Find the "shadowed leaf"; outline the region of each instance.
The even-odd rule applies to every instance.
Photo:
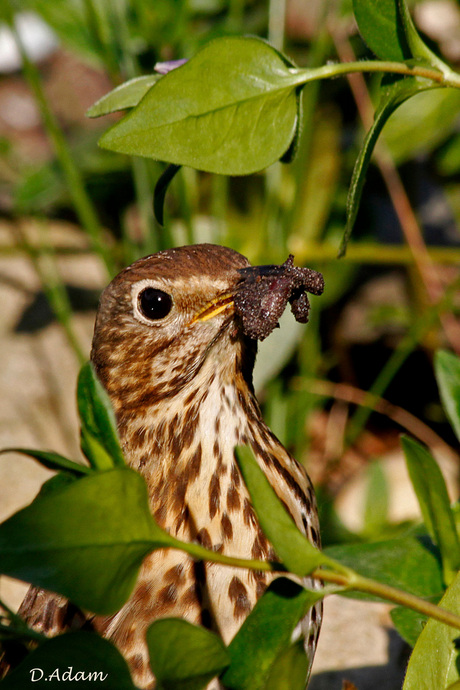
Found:
[[[153,207],[155,218],[160,225],[163,225],[164,221],[164,205],[166,193],[172,180],[179,170],[181,166],[169,164],[158,180],[155,186]]]
[[[154,622],[149,628],[146,635],[152,669],[157,680],[156,690],[200,690],[206,686],[210,680],[221,673],[228,665],[230,661],[228,651],[219,637],[215,634],[203,628],[180,619],[166,618]]]
[[[376,56],[384,60],[403,61],[412,57],[398,4],[399,0],[353,0],[353,9],[360,33],[364,41]]]

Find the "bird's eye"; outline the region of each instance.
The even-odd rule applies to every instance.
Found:
[[[165,318],[169,313],[172,307],[172,298],[166,293],[158,289],[147,287],[139,293],[138,302],[139,310],[144,317],[150,320],[159,320]]]

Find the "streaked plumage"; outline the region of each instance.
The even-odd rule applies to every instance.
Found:
[[[319,533],[313,488],[303,468],[292,458],[264,423],[251,384],[257,342],[243,333],[233,298],[243,279],[241,270],[250,266],[245,258],[232,250],[207,244],[168,250],[140,260],[120,273],[103,293],[97,318],[91,357],[98,374],[112,400],[127,461],[146,478],[153,515],[160,525],[182,540],[195,540],[208,548],[241,558],[274,559],[274,553],[259,527],[233,456],[235,444],[249,444],[267,477],[298,526],[318,546]],[[143,635],[152,620],[164,616],[180,616],[220,632],[228,644],[268,583],[267,575],[211,564],[195,563],[182,551],[164,550],[151,554],[144,562],[133,596],[119,612],[107,619],[94,618],[93,626],[116,643],[129,662],[135,682],[141,687],[153,686]],[[22,607],[22,612],[34,626],[56,633],[69,623],[71,612],[62,598],[32,590]],[[320,606],[306,616],[302,626],[309,654],[312,658],[320,623]],[[151,319],[141,312],[145,301],[152,295],[171,308],[164,317]],[[171,305],[161,294],[171,297]]]

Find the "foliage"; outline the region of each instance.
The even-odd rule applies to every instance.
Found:
[[[343,350],[330,348],[322,358],[319,310],[335,312],[360,276],[359,265],[407,264],[413,302],[402,320],[405,332],[362,402],[373,409],[409,355],[421,345],[429,353],[443,329],[451,345],[458,346],[442,318],[451,316],[458,279],[454,278],[438,302],[430,291],[430,257],[458,265],[458,249],[437,247],[424,255],[425,245],[409,237],[407,246],[387,246],[369,238],[369,218],[360,224],[357,211],[370,213],[364,189],[375,190],[373,158],[383,127],[393,159],[405,163],[421,151],[430,154],[458,216],[459,150],[455,121],[458,113],[460,77],[417,31],[404,0],[353,0],[353,13],[366,46],[353,36],[360,60],[336,61],[340,36],[321,31],[309,41],[307,55],[293,40],[286,47],[268,30],[267,3],[168,1],[103,3],[96,0],[21,0],[19,9],[33,9],[43,16],[70,50],[108,73],[114,88],[88,110],[92,118],[124,110],[130,111],[102,135],[99,156],[94,155],[94,138],[74,131],[65,136],[46,96],[38,69],[23,51],[25,77],[34,94],[56,156],[54,161],[32,167],[24,164],[10,185],[14,214],[75,214],[92,249],[109,275],[139,256],[173,244],[206,240],[228,244],[259,262],[280,262],[292,250],[298,260],[322,264],[327,292],[315,305],[307,332],[288,319],[262,348],[256,378],[266,386],[266,415],[271,426],[299,458],[305,456],[309,438],[303,421],[325,394],[315,392],[315,379],[328,373],[334,377]],[[289,520],[247,449],[238,449],[238,459],[262,525],[286,571],[324,581],[323,590],[303,588],[286,578],[276,579],[227,648],[217,636],[181,621],[165,620],[152,624],[146,637],[160,687],[198,689],[218,674],[226,687],[275,690],[303,688],[308,671],[301,642],[292,642],[292,633],[308,606],[330,593],[395,602],[392,617],[398,631],[414,647],[404,687],[453,688],[460,684],[457,647],[459,541],[457,512],[451,508],[442,475],[430,451],[406,435],[401,443],[425,524],[395,528],[387,521],[388,497],[381,473],[373,466],[362,534],[350,534],[337,522],[325,540],[340,542],[315,551]],[[128,598],[144,556],[155,548],[182,548],[196,558],[261,569],[271,564],[243,563],[170,538],[150,517],[144,481],[124,464],[111,408],[90,366],[84,366],[79,377],[78,396],[84,464],[54,453],[18,448],[58,474],[46,483],[34,501],[0,525],[0,571],[63,594],[84,609],[103,614],[116,611]],[[5,606],[0,639],[24,643],[30,653],[0,685],[5,688],[23,688],[32,668],[54,669],[57,665],[107,673],[106,687],[134,688],[125,662],[112,643],[83,630],[47,640],[32,631]],[[70,292],[56,269],[57,249],[43,241],[38,250],[21,236],[16,248],[29,254],[55,315],[79,361],[85,357],[74,328]],[[454,431],[460,439],[460,359],[448,351],[437,351],[435,369],[443,407]],[[362,143],[358,126],[349,126],[348,93],[338,76],[366,72],[376,108]],[[359,436],[368,415],[363,405],[349,425],[349,443]],[[189,60],[178,68],[151,72],[151,65],[172,55]],[[135,236],[127,220],[127,208],[136,200],[142,232]],[[0,149],[1,172],[17,165],[16,157]],[[358,232],[344,260],[336,262],[337,249],[343,256],[354,224]],[[150,190],[157,179],[154,208],[163,230],[154,221]],[[242,194],[239,179],[229,181],[225,175],[248,175]],[[95,196],[108,186],[112,191],[107,203]],[[142,156],[129,161],[106,150]],[[345,5],[340,9],[347,24],[352,16]],[[268,35],[270,43],[241,33]],[[345,213],[346,229],[339,248]]]
[[[331,548],[321,553],[294,526],[247,446],[238,450],[237,458],[259,520],[286,570],[302,577],[309,576],[335,584],[312,590],[283,577],[273,581],[227,649],[216,635],[185,622],[167,618],[153,623],[146,634],[153,669],[162,688],[202,688],[216,675],[221,675],[225,687],[241,689],[279,687],[290,682],[301,689],[309,670],[296,645],[291,646],[293,630],[310,606],[329,593],[349,590],[389,600],[437,620],[426,627],[416,644],[406,683],[407,687],[425,673],[425,658],[430,657],[430,675],[448,678],[450,684],[459,680],[453,633],[446,623],[460,630],[460,618],[449,614],[458,612],[455,606],[458,576],[453,579],[460,555],[457,529],[440,470],[429,452],[411,440],[403,438],[403,446],[428,533],[420,532],[398,541]],[[199,558],[242,566],[244,562],[177,541],[158,527],[150,514],[144,480],[135,472],[113,460],[112,466],[93,466],[88,476],[74,471],[69,482],[55,482],[62,474],[50,480],[50,488],[0,526],[0,571],[66,596],[82,608],[100,614],[109,614],[119,609],[131,594],[142,560],[151,551],[164,547],[180,548]],[[78,385],[78,407],[82,416],[82,429],[89,427],[97,439],[110,439],[111,448],[117,447],[117,437],[107,398],[90,364],[83,366]],[[44,641],[4,682],[6,688],[21,687],[32,668],[47,668],[57,649],[61,666],[73,666],[91,633],[81,633],[69,639],[67,633],[56,640]],[[92,661],[98,653],[98,670],[113,677],[116,666],[124,668],[118,653],[110,644],[106,657],[102,652],[108,641],[92,642]],[[443,582],[450,585],[442,599],[446,611],[415,595],[438,599],[442,596]],[[394,621],[409,640],[407,617],[399,612]],[[5,637],[14,631],[17,617],[11,614],[9,626],[1,625]],[[453,403],[451,391],[457,391],[457,380],[443,393],[450,407]],[[273,568],[273,564],[246,561],[251,569]],[[68,476],[68,469],[57,455],[55,467]],[[27,640],[28,633],[20,624],[15,632]],[[24,451],[40,462],[41,453]],[[43,460],[48,468],[53,461],[49,453]],[[441,656],[434,653],[441,641],[443,652]],[[91,445],[86,456],[93,461]],[[395,589],[395,583],[407,590]]]

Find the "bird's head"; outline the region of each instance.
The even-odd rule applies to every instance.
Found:
[[[238,370],[250,383],[257,340],[266,337],[276,325],[289,300],[295,317],[306,322],[308,307],[305,290],[320,294],[323,288],[321,275],[308,269],[294,268],[291,258],[281,266],[252,267],[246,258],[231,249],[209,244],[203,244],[166,250],[137,261],[120,273],[103,292],[97,317],[91,356],[100,377],[113,399],[115,407],[153,402],[177,393],[195,378],[206,362],[209,372],[219,373],[221,377],[233,377]]]

